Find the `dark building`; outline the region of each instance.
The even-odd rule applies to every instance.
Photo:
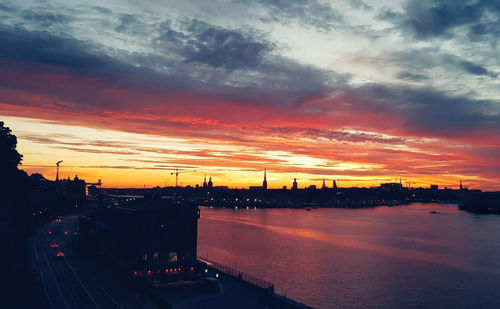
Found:
[[[295,190],[299,189],[298,188],[297,182],[295,177],[292,185],[292,189]]]
[[[110,203],[106,202],[97,209],[92,216],[81,218],[79,226],[80,238],[82,244],[94,250],[119,267],[121,271],[125,271],[130,277],[149,283],[156,284],[189,280],[196,278],[201,274],[200,267],[197,261],[197,224],[199,217],[199,210],[196,206],[180,204],[174,200],[159,198],[136,198],[123,201]]]
[[[382,183],[380,186],[381,189],[389,191],[395,190],[399,190],[403,188],[401,183]]]
[[[51,181],[46,179],[40,174],[35,173],[30,176],[34,188],[31,194],[32,211],[38,215],[50,214],[51,215],[59,215],[73,211],[76,208],[84,206],[87,200],[86,191],[86,181],[75,176],[73,180],[69,178],[56,181]]]
[[[208,183],[207,187],[208,185],[208,188],[213,188],[213,183],[211,178],[210,176]]]

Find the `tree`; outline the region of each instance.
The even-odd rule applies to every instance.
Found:
[[[20,165],[22,160],[22,155],[18,153],[16,149],[17,145],[17,140],[16,136],[11,133],[12,132],[10,128],[4,126],[4,122],[0,121],[0,169],[3,175],[10,175],[17,170],[18,165]]]

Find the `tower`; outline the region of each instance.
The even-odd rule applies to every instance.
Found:
[[[337,189],[337,185],[336,180],[333,180],[333,189]]]
[[[207,188],[207,186],[206,173],[205,173],[204,177],[203,188]]]
[[[55,180],[56,182],[59,181],[59,167],[60,163],[64,162],[61,160],[57,162],[56,165],[57,166],[56,173],[56,180]]]
[[[296,178],[294,178],[293,185],[292,184],[292,189],[295,190],[298,188]]]
[[[322,189],[326,189],[327,188],[325,182],[325,178],[323,178],[323,180]]]
[[[211,177],[209,177],[208,186],[208,188],[213,188],[213,183]]]
[[[264,172],[264,177],[263,184],[262,186],[264,190],[267,190],[267,185],[266,172],[266,168]]]
[[[463,190],[462,180],[460,180],[460,190]]]

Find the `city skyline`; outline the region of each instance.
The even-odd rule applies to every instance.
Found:
[[[295,177],[300,186],[321,185],[323,180],[340,180],[340,186],[376,186],[400,177],[418,187],[427,187],[431,184],[458,189],[460,179],[469,187],[485,190],[500,190],[500,97],[497,29],[500,22],[500,8],[495,1],[460,2],[451,5],[433,1],[295,1],[275,2],[234,0],[199,4],[195,1],[97,2],[48,1],[43,3],[28,1],[7,1],[0,5],[0,32],[4,42],[0,48],[0,119],[18,138],[18,151],[24,155],[22,169],[55,180],[56,161],[64,160],[60,167],[60,178],[79,176],[92,183],[101,178],[105,187],[175,186],[173,169],[180,168],[179,184],[188,185],[202,184],[204,174],[213,177],[215,186],[244,187],[262,184],[262,173],[266,168],[269,188],[290,187]]]

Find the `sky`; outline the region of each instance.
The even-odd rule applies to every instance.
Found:
[[[64,160],[60,171],[62,178],[77,175],[90,183],[102,178],[105,187],[147,187],[176,185],[171,169],[180,168],[179,185],[201,184],[205,173],[218,185],[241,187],[261,184],[265,167],[269,188],[290,187],[294,177],[301,186],[336,181],[342,186],[374,186],[397,179],[416,187],[434,184],[456,188],[461,179],[471,188],[500,191],[500,2],[496,0],[452,1],[420,0],[390,1],[347,0],[343,1],[299,0],[239,0],[43,1],[5,0],[0,5],[0,117],[18,138],[18,149],[24,156],[21,168],[30,173],[38,172],[50,179],[55,178],[55,161]]]

